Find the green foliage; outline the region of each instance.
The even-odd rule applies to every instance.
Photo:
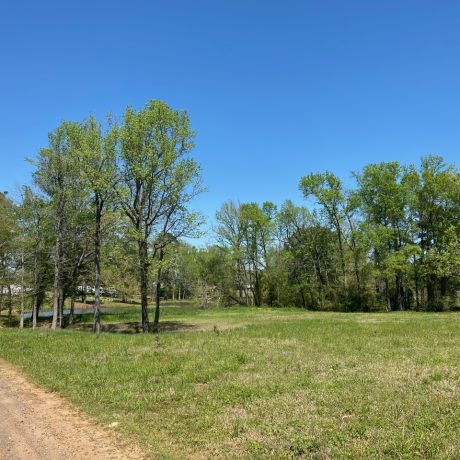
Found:
[[[163,263],[165,248],[179,238],[199,236],[198,228],[202,220],[201,215],[189,208],[190,202],[202,189],[199,165],[188,155],[193,147],[194,136],[187,113],[172,109],[160,101],[150,101],[145,107],[137,111],[130,107],[126,109],[122,122],[116,125],[109,116],[105,127],[93,116],[82,122],[64,122],[49,134],[49,145],[39,151],[34,179],[41,192],[53,226],[46,232],[53,237],[46,241],[46,249],[54,261],[53,300],[55,315],[54,328],[59,315],[61,326],[63,305],[67,295],[75,298],[78,284],[94,284],[97,292],[101,283],[110,283],[125,297],[137,294],[133,281],[137,276],[142,294],[143,321],[147,324],[147,296],[149,267]],[[38,277],[47,278],[45,267],[37,267]],[[125,211],[126,219],[120,217],[119,210]],[[101,267],[107,270],[107,274],[101,273]],[[105,240],[116,246],[110,248]],[[48,280],[44,289],[50,289]],[[31,210],[28,220],[35,213]],[[97,294],[96,304],[101,303]]]
[[[54,228],[53,211],[50,203],[33,191],[31,187],[23,187],[22,200],[18,209],[18,222],[21,229],[20,233],[22,237],[21,250],[24,255],[25,284],[29,287],[29,294],[31,298],[31,305],[36,304],[38,310],[45,301],[47,291],[52,283],[53,277],[53,265],[50,256],[51,249],[54,243]]]
[[[278,212],[273,205],[259,207],[256,203],[225,203],[217,214],[217,236],[219,243],[231,261],[230,269],[233,273],[233,293],[240,304],[258,297],[252,292],[250,297],[243,291],[260,291],[260,299],[268,305],[296,305],[312,309],[342,309],[347,311],[381,309],[435,309],[455,307],[460,286],[456,275],[457,271],[460,205],[459,192],[460,175],[453,166],[446,165],[441,157],[430,156],[422,158],[420,168],[413,165],[402,166],[397,162],[369,164],[359,173],[353,174],[358,184],[355,189],[347,190],[336,176],[330,172],[309,174],[300,180],[300,188],[306,199],[315,199],[312,211],[287,201]]]
[[[201,215],[190,208],[193,198],[203,191],[198,163],[190,155],[196,138],[186,111],[172,109],[164,102],[152,100],[138,110],[129,106],[118,124],[110,116],[104,125],[92,116],[82,122],[64,122],[49,134],[49,145],[39,151],[34,178],[42,196],[28,189],[20,206],[21,247],[30,255],[23,264],[29,289],[43,297],[53,282],[54,302],[62,304],[67,296],[74,297],[78,286],[96,279],[118,291],[124,300],[140,294],[144,327],[148,330],[148,302],[154,278],[157,306],[163,298],[205,298],[224,305],[297,306],[309,309],[354,311],[387,310],[439,310],[457,307],[460,282],[458,275],[460,227],[460,173],[438,156],[422,157],[420,165],[403,165],[396,161],[369,164],[353,175],[357,184],[350,189],[331,171],[310,173],[300,179],[299,187],[308,205],[298,206],[288,200],[279,208],[273,203],[225,202],[216,214],[215,243],[199,250],[184,243],[184,238],[200,236]],[[11,213],[5,209],[5,218],[0,227],[0,238],[9,249],[3,257],[3,278],[13,280],[19,266],[18,238],[9,239],[7,217]],[[40,230],[33,229],[38,220]]]
[[[273,243],[276,221],[276,206],[270,202],[265,202],[262,207],[255,203],[244,203],[237,205],[231,201],[223,204],[222,208],[217,212],[216,217],[219,224],[216,231],[220,245],[232,262],[232,267],[234,283],[225,293],[228,298],[241,304],[254,304],[259,307],[262,303],[262,274],[264,271],[268,279],[269,268],[269,251]]]
[[[0,312],[6,305],[10,310],[12,306],[11,290],[10,286],[17,283],[17,273],[20,266],[20,230],[18,219],[18,213],[16,207],[6,194],[0,192]]]
[[[187,205],[196,195],[202,191],[199,165],[191,158],[186,157],[194,145],[193,141],[195,134],[191,129],[187,112],[173,110],[161,101],[150,101],[145,108],[136,111],[128,106],[123,118],[123,123],[119,128],[120,147],[118,156],[119,202],[133,224],[138,239],[146,241],[153,236],[162,245],[166,236],[170,235],[175,238],[193,235],[200,216],[188,210]]]

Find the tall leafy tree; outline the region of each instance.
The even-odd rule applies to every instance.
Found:
[[[249,285],[255,305],[262,306],[262,275],[264,271],[268,269],[268,254],[273,242],[274,232],[274,220],[276,212],[275,206],[269,202],[265,202],[262,207],[255,203],[243,203],[240,207],[240,214],[242,223],[244,264],[249,277]]]
[[[361,173],[356,175],[359,187],[359,194],[362,201],[362,211],[365,217],[369,232],[373,235],[373,243],[375,263],[379,267],[384,278],[388,306],[399,309],[405,309],[409,307],[410,295],[405,268],[407,258],[415,248],[411,245],[410,232],[407,218],[410,188],[404,178],[405,169],[397,162],[384,162],[366,166]],[[390,289],[392,278],[394,282],[394,288]]]
[[[341,180],[331,172],[327,171],[323,173],[312,173],[302,178],[300,182],[300,188],[306,198],[313,196],[317,202],[323,209],[329,222],[336,232],[338,245],[340,256],[340,261],[345,288],[346,290],[348,286],[345,251],[345,236],[346,201]]]
[[[33,191],[31,187],[24,187],[22,199],[19,210],[20,220],[24,237],[25,266],[25,270],[29,275],[29,285],[31,286],[32,308],[32,325],[34,329],[37,325],[38,315],[46,297],[46,293],[52,282],[52,274],[53,268],[50,257],[53,251],[53,223],[51,219],[50,206],[43,198]]]
[[[116,159],[116,151],[118,139],[118,132],[114,126],[109,126],[108,132],[103,132],[102,126],[94,117],[90,118],[80,125],[79,140],[79,147],[76,151],[78,163],[81,169],[86,186],[91,190],[94,216],[94,294],[95,298],[94,307],[94,320],[93,331],[99,334],[101,326],[101,260],[102,226],[103,213],[114,197],[117,178]]]
[[[118,159],[120,185],[119,190],[119,202],[132,224],[133,234],[138,246],[139,278],[141,298],[142,324],[145,333],[149,327],[148,302],[149,270],[151,258],[161,253],[165,246],[178,236],[187,234],[197,221],[196,216],[188,210],[189,203],[200,190],[200,173],[198,164],[186,155],[193,149],[195,133],[191,129],[189,117],[185,111],[173,110],[162,101],[150,101],[145,107],[137,111],[130,107],[126,109],[119,131],[120,137],[120,147]],[[148,254],[151,247],[153,252]]]
[[[232,257],[235,275],[235,280],[238,291],[238,297],[234,299],[241,303],[248,303],[252,302],[257,306],[262,305],[262,272],[267,269],[268,255],[273,243],[274,239],[276,209],[273,203],[267,202],[261,207],[256,203],[243,203],[238,205],[229,202],[224,204],[216,216],[219,224],[216,230],[219,242]]]
[[[77,123],[69,122],[64,122],[48,135],[49,143],[48,147],[40,149],[34,175],[35,182],[49,199],[54,216],[55,232],[53,304],[52,330],[56,328],[58,324],[62,327],[63,319],[64,287],[65,253],[65,239],[69,232],[70,203],[85,193],[85,189],[80,187],[81,175],[75,159],[74,151],[77,147],[76,143],[79,127]]]
[[[414,261],[416,281],[416,286],[421,286],[426,292],[425,299],[426,307],[430,309],[442,308],[442,299],[448,295],[449,281],[453,279],[450,275],[453,271],[447,262],[451,260],[455,267],[457,257],[452,244],[460,234],[459,216],[460,212],[460,195],[459,191],[460,173],[451,165],[446,164],[442,157],[431,155],[422,158],[420,168],[411,167],[406,175],[412,191],[410,220],[415,232],[414,243],[419,245],[419,256]],[[444,267],[440,270],[440,264]]]
[[[14,287],[13,285],[16,280],[17,269],[20,263],[18,259],[19,249],[19,244],[18,237],[19,229],[16,206],[9,198],[6,193],[0,193],[0,313],[5,304],[8,309],[9,322],[11,322],[12,315],[13,291]]]
[[[248,290],[249,280],[248,280],[244,261],[243,234],[243,221],[240,210],[240,205],[230,201],[222,204],[220,209],[216,214],[216,218],[218,225],[215,229],[217,240],[225,257],[229,259],[232,270],[232,282],[221,285],[226,290],[222,293],[230,299],[240,304],[245,304],[249,298]],[[234,290],[238,291],[235,297]]]
[[[288,201],[283,204],[278,217],[279,233],[284,249],[284,259],[289,277],[289,282],[287,289],[297,293],[293,301],[300,304],[305,308],[323,308],[330,304],[336,303],[338,299],[333,287],[338,285],[340,261],[337,255],[336,236],[328,226],[323,226],[318,218],[314,213],[310,213],[306,208],[295,206],[292,202]]]

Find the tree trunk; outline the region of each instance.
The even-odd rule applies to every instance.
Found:
[[[257,267],[256,268],[256,264],[254,264],[254,288],[253,292],[254,296],[254,300],[255,306],[260,307],[262,302],[261,301],[261,291],[260,274]]]
[[[75,311],[76,289],[73,289],[71,295],[70,313],[69,316],[69,325],[73,323]]]
[[[37,328],[36,327],[38,323],[38,320],[40,309],[42,305],[45,296],[45,292],[44,294],[41,289],[38,289],[37,294],[35,295],[32,315],[33,323],[33,328]]]
[[[138,240],[138,246],[140,270],[140,282],[141,300],[141,304],[142,326],[143,332],[148,332],[149,327],[148,308],[148,269],[149,265],[148,260],[148,255],[147,240]]]
[[[101,304],[100,295],[100,258],[101,236],[102,203],[97,193],[95,198],[96,204],[96,218],[95,225],[96,223],[95,234],[95,291],[94,314],[94,319],[93,332],[99,335],[101,327],[100,308]]]
[[[20,326],[19,326],[21,329],[24,328],[24,288],[25,290],[24,283],[24,252],[22,252],[21,257],[21,301],[20,322]]]
[[[159,330],[160,311],[161,291],[161,278],[162,268],[161,264],[163,260],[164,256],[164,250],[160,249],[159,259],[160,263],[157,273],[156,284],[156,289],[155,310],[154,325],[154,329],[157,333]]]
[[[0,316],[3,308],[4,298],[4,288],[6,288],[2,285],[0,285]]]
[[[32,327],[34,330],[37,326],[38,312],[38,296],[39,295],[35,294],[34,299],[32,314]]]
[[[361,281],[361,277],[359,268],[359,264],[358,259],[356,255],[354,255],[354,266],[355,276],[357,284],[358,291],[359,295],[360,302],[361,304],[361,296],[362,292]]]
[[[8,308],[8,322],[9,326],[11,326],[12,320],[12,292],[11,285],[8,285],[8,296],[7,300]]]
[[[391,310],[391,303],[389,287],[389,283],[387,279],[385,279],[385,290],[387,306],[387,312]]]
[[[435,287],[434,283],[432,279],[428,279],[426,287],[427,291],[427,309],[430,310],[434,310],[435,308]]]
[[[400,273],[397,273],[395,278],[396,290],[396,294],[397,308],[401,311],[405,309],[404,300],[404,290],[402,276]]]
[[[440,292],[442,297],[446,296],[448,291],[448,277],[446,276],[442,276],[440,280]]]
[[[34,285],[33,296],[32,317],[32,328],[35,329],[37,325],[37,310],[39,291],[38,279],[37,262],[37,256],[35,251],[34,254]]]
[[[303,287],[300,287],[300,293],[302,302],[302,306],[305,310],[307,308],[305,295]]]
[[[415,286],[416,306],[416,311],[419,311],[420,309],[420,296],[419,281],[419,277],[416,263],[415,255],[414,257],[414,278]]]
[[[56,243],[55,251],[54,282],[53,315],[52,323],[51,328],[54,330],[57,326],[59,314],[60,301],[59,300],[62,289],[63,265],[63,218],[61,209],[63,208],[63,203],[60,203],[58,213],[58,219]],[[62,325],[62,317],[60,323]]]
[[[59,290],[58,303],[58,307],[59,313],[58,311],[59,323],[59,327],[61,328],[65,327],[64,318],[64,308],[65,298],[64,289],[62,286]]]
[[[344,279],[344,286],[346,291],[345,293],[346,297],[348,294],[347,290],[348,288],[348,284],[346,268],[345,255],[344,251],[343,242],[342,230],[338,219],[336,216],[336,224],[337,234],[341,264],[342,271]]]
[[[61,248],[60,240],[60,236],[58,235],[56,240],[55,255],[54,273],[53,296],[53,315],[51,328],[54,330],[57,326],[58,317],[59,309],[59,297],[60,279],[59,281],[60,275],[60,246]]]
[[[87,299],[87,284],[85,279],[82,284],[82,291],[83,289],[82,296],[82,302],[86,307]]]

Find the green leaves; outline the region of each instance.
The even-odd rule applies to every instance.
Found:
[[[122,125],[118,129],[120,145],[117,160],[119,171],[119,185],[123,191],[119,195],[120,203],[135,226],[143,232],[145,239],[149,237],[155,227],[166,219],[171,223],[173,214],[179,212],[201,190],[199,165],[191,158],[186,157],[193,147],[195,134],[191,129],[187,112],[173,110],[162,101],[150,101],[145,107],[137,111],[129,106],[125,112]]]
[[[108,198],[114,194],[114,190],[117,180],[116,155],[118,140],[118,129],[109,121],[107,130],[104,132],[101,125],[94,117],[91,117],[79,125],[78,136],[79,147],[76,151],[76,158],[82,171],[86,187],[90,189],[92,193],[96,194],[103,200]]]
[[[303,193],[305,198],[309,198],[311,196],[315,197],[318,203],[326,207],[333,209],[338,209],[343,201],[343,197],[342,184],[339,178],[329,171],[322,173],[312,173],[302,178],[299,187]]]

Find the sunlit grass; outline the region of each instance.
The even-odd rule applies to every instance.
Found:
[[[139,439],[153,457],[170,458],[457,458],[460,451],[460,317],[456,314],[422,314],[412,313],[366,314],[313,313],[298,310],[233,308],[204,310],[190,306],[167,305],[163,310],[163,319],[201,326],[208,325],[209,329],[169,334],[102,334],[99,339],[87,332],[1,329],[0,334],[0,355],[21,367],[32,379],[65,396],[103,423],[119,422],[118,429]],[[104,321],[139,320],[139,307],[131,306],[120,312],[104,315]]]

